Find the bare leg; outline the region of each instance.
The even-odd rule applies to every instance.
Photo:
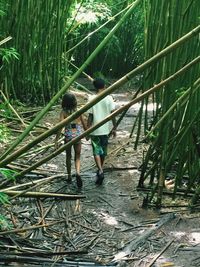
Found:
[[[101,160],[101,164],[102,168],[103,169],[105,157],[106,156],[102,155],[100,156]]]
[[[67,149],[66,152],[66,165],[68,177],[67,181],[68,180],[70,182],[72,178],[71,177],[71,156],[72,158],[71,151],[71,147]]]
[[[80,162],[81,148],[81,143],[76,144],[74,145],[75,159],[74,157],[75,165],[76,172],[79,176],[80,174]]]
[[[74,157],[75,162],[76,176],[77,187],[80,188],[82,187],[82,182],[80,174],[80,161],[81,147],[81,143],[78,143],[74,145],[75,159]]]
[[[99,173],[102,173],[103,172],[102,165],[101,157],[98,155],[94,155],[94,160],[95,158],[96,165],[99,171]]]

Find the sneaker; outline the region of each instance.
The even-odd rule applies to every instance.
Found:
[[[98,170],[97,172],[97,179],[95,183],[97,184],[95,185],[102,185],[104,178],[104,173],[103,172],[101,173],[100,174]]]
[[[83,184],[82,181],[81,176],[77,174],[76,175],[76,179],[77,187],[80,188],[81,188]]]

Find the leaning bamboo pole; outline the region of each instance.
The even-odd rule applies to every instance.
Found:
[[[19,173],[14,177],[18,178],[22,176],[23,176],[36,168],[46,162],[58,155],[69,147],[71,146],[80,140],[85,137],[96,129],[98,128],[115,117],[122,112],[136,103],[143,100],[144,98],[153,93],[178,77],[182,74],[190,69],[191,67],[200,62],[200,56],[199,56],[191,62],[175,73],[166,79],[145,92],[139,96],[122,107],[115,111],[110,115],[108,116],[103,120],[90,128],[84,132],[79,136],[75,138],[71,141],[61,147],[50,155],[31,166],[23,171]]]
[[[124,76],[112,85],[106,89],[100,94],[95,98],[87,104],[81,108],[75,113],[70,116],[49,130],[39,136],[34,140],[28,144],[22,147],[7,157],[7,158],[3,159],[8,152],[8,150],[1,158],[0,167],[6,166],[10,162],[18,157],[38,143],[40,142],[49,136],[55,133],[60,129],[65,126],[65,125],[78,117],[99,101],[109,94],[113,92],[132,78],[143,71],[150,66],[173,51],[178,47],[189,40],[200,32],[200,26],[197,26],[197,27],[161,51],[157,54]],[[29,132],[28,130],[27,133]],[[20,139],[21,141],[21,136]]]
[[[11,40],[12,38],[13,37],[9,36],[8,37],[4,39],[1,41],[0,42],[0,46],[7,42]]]
[[[130,7],[115,26],[113,28],[104,39],[91,54],[86,60],[84,63],[74,74],[51,100],[46,106],[36,117],[32,122],[10,147],[3,154],[0,158],[0,160],[4,159],[7,155],[17,147],[17,145],[21,143],[28,134],[38,122],[49,110],[55,102],[57,100],[61,97],[61,96],[70,86],[79,76],[82,72],[91,62],[102,49],[109,41],[112,37],[115,32],[119,29],[121,25],[132,12],[134,9],[142,0],[136,0]]]

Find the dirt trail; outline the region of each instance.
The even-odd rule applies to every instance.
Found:
[[[129,141],[129,136],[139,105],[131,108],[118,128],[116,139],[109,139],[109,154],[105,166],[105,179],[102,186],[95,186],[95,174],[96,170],[91,150],[90,141],[82,140],[82,171],[83,187],[81,191],[77,191],[74,177],[72,184],[67,184],[64,176],[52,181],[37,189],[38,191],[85,195],[85,199],[74,201],[47,199],[36,200],[20,198],[14,201],[11,212],[15,219],[16,227],[23,227],[37,224],[46,212],[44,223],[60,220],[65,220],[49,228],[34,230],[13,236],[14,242],[22,247],[31,247],[34,252],[37,247],[40,251],[53,252],[59,252],[72,251],[65,255],[50,257],[51,263],[41,261],[38,263],[26,261],[21,266],[92,266],[106,265],[111,266],[120,262],[126,266],[156,267],[173,266],[181,267],[200,266],[199,252],[200,248],[200,225],[199,214],[190,214],[177,208],[176,217],[155,232],[142,242],[121,261],[113,262],[114,257],[120,252],[126,251],[130,244],[156,227],[158,222],[163,219],[164,213],[174,212],[172,209],[162,209],[158,211],[151,209],[141,209],[142,203],[145,194],[137,191],[137,186],[139,175],[139,170],[145,146],[141,143],[138,149],[134,151],[134,137]],[[58,156],[42,166],[52,172],[65,174],[65,152]],[[129,96],[123,93],[114,95],[117,105],[121,106],[128,100]],[[50,125],[56,123],[59,110],[53,111],[48,116]],[[152,259],[165,248],[170,241],[171,243],[154,264],[149,265]],[[77,252],[73,257],[73,251]]]

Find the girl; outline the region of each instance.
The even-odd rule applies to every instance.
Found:
[[[65,143],[69,142],[70,141],[74,138],[80,135],[82,131],[81,127],[81,123],[85,131],[86,127],[86,124],[82,115],[80,115],[80,117],[71,122],[65,126],[65,129],[64,133],[65,139],[64,138]],[[62,103],[62,110],[60,114],[60,121],[64,120],[66,118],[76,111],[77,109],[77,101],[75,95],[71,93],[67,93],[63,96]],[[81,144],[81,140],[79,141],[73,145],[75,157],[74,156],[76,175],[76,179],[77,187],[80,188],[82,187],[82,180],[80,174],[80,164]],[[71,171],[71,163],[72,153],[71,148],[73,147],[70,147],[66,149],[66,165],[68,176],[68,182],[72,182]],[[58,140],[61,133],[62,129],[60,129],[56,136],[55,145],[56,143],[56,149],[58,146]]]

